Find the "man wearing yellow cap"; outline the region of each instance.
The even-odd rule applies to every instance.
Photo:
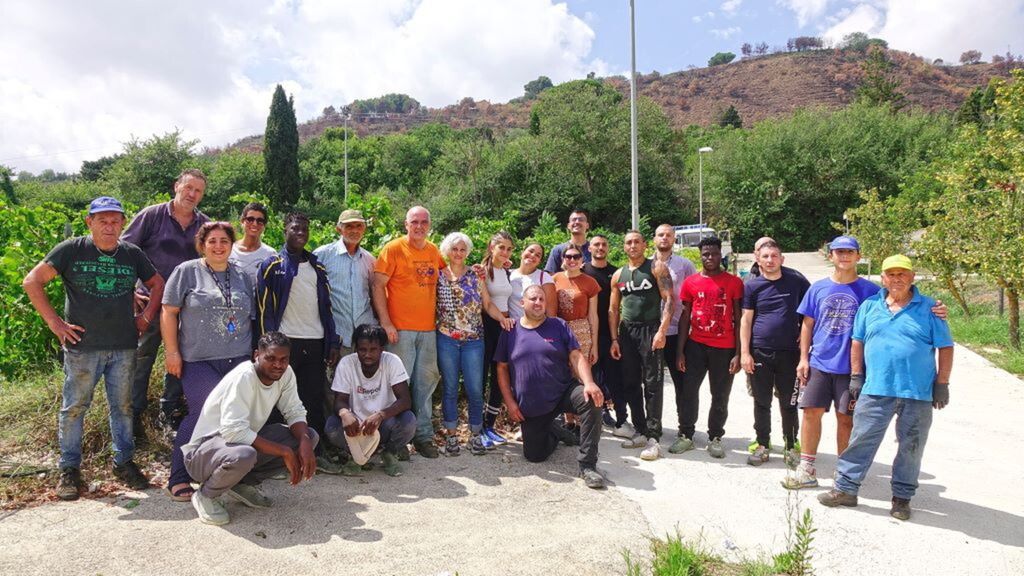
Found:
[[[914,274],[910,259],[903,255],[894,255],[884,260],[882,268],[883,289],[863,303],[856,314],[852,336],[850,394],[856,403],[850,444],[837,461],[834,489],[817,497],[824,506],[856,506],[858,492],[891,420],[895,415],[898,449],[892,468],[892,517],[902,520],[910,519],[910,501],[916,491],[923,453],[932,421],[933,408],[942,409],[949,403],[949,381],[953,358],[953,343],[947,323],[931,313],[936,301],[919,293],[913,284]]]

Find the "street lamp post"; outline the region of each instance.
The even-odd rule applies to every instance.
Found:
[[[347,208],[348,190],[348,149],[347,144],[348,124],[349,114],[347,110],[345,110],[344,127],[344,189],[343,196],[345,205]]]
[[[631,166],[631,199],[632,229],[639,229],[638,189],[638,165],[637,124],[636,81],[637,77],[636,66],[634,0],[630,0],[631,60],[630,99],[630,124]]]
[[[702,165],[702,160],[703,154],[713,152],[713,148],[705,146],[698,149],[699,167],[699,227],[699,238],[703,238],[704,223],[703,214],[703,188]]]

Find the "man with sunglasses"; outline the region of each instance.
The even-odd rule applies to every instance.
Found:
[[[267,209],[263,204],[256,202],[250,202],[242,210],[240,220],[243,237],[234,243],[229,257],[229,261],[239,266],[250,278],[252,286],[256,286],[256,279],[259,265],[268,258],[275,256],[277,252],[273,248],[262,242],[262,238],[267,220]]]

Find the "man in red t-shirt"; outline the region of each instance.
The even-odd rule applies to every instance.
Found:
[[[708,373],[712,398],[708,424],[708,452],[712,457],[722,458],[726,455],[720,443],[728,413],[728,403],[734,374],[740,369],[739,330],[743,292],[743,283],[739,278],[724,271],[721,266],[721,240],[712,236],[703,239],[699,244],[702,266],[700,273],[689,276],[683,283],[680,293],[683,308],[679,321],[677,352],[677,367],[684,375],[682,406],[679,417],[679,437],[670,449],[670,453],[680,453],[694,448],[693,439],[699,407],[699,390],[704,377]]]

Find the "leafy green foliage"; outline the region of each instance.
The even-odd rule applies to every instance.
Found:
[[[718,125],[722,127],[732,127],[737,129],[742,128],[742,120],[734,105],[730,105],[721,115],[718,121]]]
[[[527,100],[536,98],[540,93],[554,86],[552,82],[547,76],[539,76],[536,80],[532,80],[524,85],[524,96]]]
[[[900,196],[891,196],[887,198],[881,198],[876,188],[860,193],[861,205],[851,209],[846,213],[852,223],[851,232],[860,242],[862,255],[876,263],[876,268],[888,256],[906,252],[910,244],[910,235],[919,225],[921,221],[919,206],[909,204]]]
[[[201,209],[209,215],[229,221],[237,221],[241,206],[232,199],[237,195],[262,193],[265,188],[265,168],[263,156],[234,150],[229,150],[216,157],[208,173],[208,182]]]
[[[724,561],[706,548],[701,541],[686,541],[678,532],[673,535],[667,535],[665,539],[651,538],[650,543],[651,559],[649,565],[634,559],[628,551],[623,551],[623,557],[626,564],[626,573],[630,576],[643,576],[649,574],[653,576],[703,576],[717,573],[717,569],[724,565]]]
[[[380,97],[353,101],[348,107],[350,112],[354,114],[391,113],[409,113],[418,110],[421,105],[416,99],[404,94],[392,93]]]
[[[299,140],[293,102],[286,98],[282,85],[277,85],[273,97],[265,129],[263,154],[266,170],[266,190],[273,206],[278,209],[289,209],[299,200],[300,186],[298,155]]]
[[[857,90],[857,97],[859,101],[876,106],[887,105],[893,110],[900,110],[907,104],[905,95],[899,90],[901,82],[891,71],[893,65],[889,60],[885,50],[882,46],[872,45],[867,50],[867,57],[861,64],[863,75],[861,83]]]
[[[731,62],[735,59],[736,55],[731,52],[719,52],[714,55],[708,60],[708,67],[720,65],[727,64]]]
[[[157,195],[173,194],[173,184],[183,169],[198,167],[192,150],[198,144],[197,140],[184,141],[179,130],[160,136],[155,135],[145,140],[133,139],[124,145],[124,152],[120,157],[104,170],[101,181],[105,186],[107,195],[115,196],[124,202],[142,206],[150,204]]]
[[[773,567],[775,572],[795,576],[808,576],[813,574],[812,559],[813,559],[812,546],[817,529],[813,525],[813,519],[810,509],[805,509],[803,515],[794,524],[791,514],[788,520],[790,524],[790,533],[788,537],[789,544],[787,550],[773,557]],[[794,507],[793,513],[797,512]]]

